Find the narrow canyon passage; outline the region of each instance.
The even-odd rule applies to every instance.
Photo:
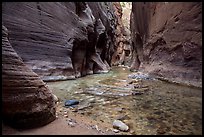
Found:
[[[202,8],[199,2],[184,3],[164,2],[21,2],[15,2],[11,3],[3,2],[2,7],[2,71],[3,89],[2,93],[3,113],[2,131],[4,135],[10,134],[17,135],[71,135],[75,134],[114,135],[202,135],[202,28]]]

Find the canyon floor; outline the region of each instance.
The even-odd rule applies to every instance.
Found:
[[[191,87],[163,81],[154,78],[140,72],[130,72],[126,67],[113,67],[109,73],[105,74],[99,74],[89,75],[75,80],[51,82],[48,82],[47,85],[58,98],[57,109],[56,111],[57,119],[51,123],[45,126],[33,129],[25,130],[15,130],[4,125],[3,126],[3,134],[8,134],[23,135],[27,134],[38,135],[75,135],[83,134],[88,135],[111,135],[115,134],[130,135],[189,135],[202,135],[202,88]],[[129,129],[127,132],[120,131],[113,128],[113,121],[118,119],[128,125]],[[64,101],[72,99],[78,100],[79,104],[74,107],[64,107]]]
[[[92,120],[89,118],[88,117],[73,113],[74,112],[69,112],[68,117],[66,118],[63,116],[62,115],[60,116],[54,121],[49,124],[38,128],[23,130],[15,129],[3,124],[2,125],[2,135],[103,135],[110,134],[108,135],[115,134],[115,133],[109,130],[106,128],[112,126],[101,123],[97,123],[96,121]],[[74,126],[68,125],[67,121],[70,119],[71,119],[77,122],[76,123]],[[96,127],[95,125],[97,125],[97,129]]]

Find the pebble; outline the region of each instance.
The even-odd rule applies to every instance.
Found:
[[[130,130],[130,133],[133,134],[136,132],[134,130]]]
[[[118,133],[120,131],[116,129],[111,130],[116,133]]]
[[[75,126],[77,122],[73,119],[68,118],[67,121],[68,119],[68,125],[71,125],[69,126],[74,127]]]
[[[72,127],[74,127],[76,123],[70,122],[68,122],[68,126],[69,125]]]
[[[121,108],[116,108],[114,109],[120,112],[122,112],[123,109]]]
[[[93,126],[95,125],[91,126],[92,129],[96,129],[97,131],[101,131],[100,130],[97,125]]]
[[[113,127],[118,129],[122,131],[128,131],[129,128],[126,124],[119,120],[114,120],[113,125]]]
[[[68,118],[68,115],[64,115],[65,118]]]

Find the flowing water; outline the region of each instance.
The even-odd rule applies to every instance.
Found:
[[[169,83],[155,79],[132,79],[127,76],[134,73],[125,68],[121,67],[113,67],[109,73],[105,74],[99,74],[89,75],[75,80],[71,80],[54,82],[48,82],[47,84],[53,92],[60,100],[62,105],[64,104],[65,100],[74,99],[81,101],[77,107],[79,113],[88,116],[95,120],[112,124],[115,119],[119,119],[129,126],[130,129],[128,133],[135,134],[150,135],[155,134],[172,134],[187,135],[194,134],[198,135],[202,134],[202,89],[200,88],[189,87],[176,84]],[[133,94],[135,89],[139,93],[143,94]],[[125,132],[121,132],[122,134],[126,134]]]

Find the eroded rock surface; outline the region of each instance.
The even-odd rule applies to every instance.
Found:
[[[130,31],[127,30],[126,28],[127,28],[124,24],[122,17],[127,15],[123,15],[123,10],[120,4],[120,2],[115,2],[113,3],[114,7],[116,16],[117,24],[115,36],[116,37],[114,43],[114,53],[112,57],[111,65],[124,65],[128,64],[127,58],[130,54],[131,50],[130,43]]]
[[[133,52],[133,61],[131,67],[132,70],[144,70],[149,73],[175,81],[182,82],[186,82],[194,85],[201,86],[202,77],[202,3],[198,2],[182,3],[167,2],[149,3],[151,2],[144,3],[141,2],[137,3],[133,3],[132,11],[131,16],[131,25]]]
[[[55,119],[55,108],[54,106],[58,99],[55,95],[53,95],[42,80],[47,81],[73,79],[86,75],[96,73],[105,73],[110,70],[111,60],[115,49],[114,45],[117,39],[115,30],[117,29],[118,23],[116,12],[113,3],[109,2],[39,2],[16,2],[10,3],[4,2],[2,5],[2,21],[3,25],[2,34],[2,56],[3,60],[2,65],[3,75],[3,118],[5,122],[10,123],[16,127],[33,127],[43,125],[52,121]]]
[[[55,120],[55,104],[54,99],[51,92],[47,87],[44,82],[40,79],[36,73],[35,73],[24,64],[21,58],[20,58],[12,47],[8,39],[8,31],[6,27],[2,25],[2,115],[2,120],[8,124],[20,128],[28,128],[32,127],[41,126],[51,122],[51,121]]]
[[[115,35],[118,22],[117,21],[113,3],[109,2],[48,2],[18,2],[8,3],[4,2],[2,6],[2,20],[4,24],[8,29],[10,35],[9,38],[11,44],[18,54],[28,66],[44,80],[53,80],[74,79],[86,75],[96,73],[105,73],[109,71],[111,63],[112,56],[114,52],[114,44],[117,38]]]

